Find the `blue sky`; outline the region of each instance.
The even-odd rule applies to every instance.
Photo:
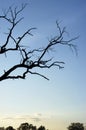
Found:
[[[13,4],[20,7],[21,3],[29,3],[22,15],[24,15],[24,20],[19,24],[17,34],[21,33],[29,27],[37,27],[37,30],[33,31],[34,36],[30,38],[28,42],[26,41],[27,44],[32,47],[42,47],[48,42],[48,38],[51,38],[56,32],[56,23],[55,25],[56,20],[61,21],[61,27],[65,26],[68,33],[68,38],[74,37],[79,35],[79,38],[73,43],[77,45],[78,55],[77,57],[69,48],[65,47],[56,47],[54,52],[51,53],[58,61],[58,58],[62,60],[66,63],[64,69],[60,70],[56,68],[52,68],[51,70],[39,70],[43,73],[50,78],[50,81],[46,81],[46,80],[38,76],[32,75],[27,76],[26,80],[9,80],[0,82],[0,126],[5,126],[12,125],[16,127],[22,122],[29,122],[34,124],[38,126],[42,124],[46,126],[46,128],[54,130],[60,129],[61,130],[66,130],[68,125],[72,122],[79,122],[86,123],[86,71],[85,66],[86,68],[86,62],[85,58],[86,54],[86,35],[85,37],[86,31],[86,1],[84,0],[34,0],[7,0],[7,3],[5,0],[1,0],[0,7],[0,13],[2,9],[3,9],[8,7]],[[5,27],[5,23],[0,21],[0,28]],[[9,60],[8,64],[13,63],[11,62],[15,61],[13,58]],[[0,35],[0,39],[2,38]],[[0,57],[2,62],[2,58]],[[0,42],[1,44],[1,39]]]

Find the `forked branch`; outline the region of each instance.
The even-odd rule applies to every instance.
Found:
[[[25,3],[24,6],[23,4],[19,10],[18,9],[16,6],[15,8],[9,7],[9,8],[1,17],[0,15],[0,20],[4,20],[3,19],[11,25],[8,31],[4,44],[3,43],[0,47],[0,54],[2,54],[2,55],[6,53],[7,54],[7,58],[9,58],[11,57],[8,57],[8,53],[14,54],[15,51],[18,55],[19,55],[20,59],[19,63],[17,63],[13,65],[9,68],[8,69],[3,71],[3,73],[0,77],[0,81],[2,81],[8,79],[25,79],[27,74],[29,73],[31,74],[35,74],[40,76],[48,80],[49,80],[46,76],[37,71],[38,72],[34,72],[33,69],[36,68],[44,69],[46,68],[48,69],[52,67],[58,67],[59,69],[64,68],[64,62],[62,61],[53,61],[53,57],[52,59],[51,57],[46,59],[45,57],[49,51],[52,52],[51,49],[53,47],[57,46],[59,44],[68,46],[73,48],[73,49],[77,47],[73,44],[71,42],[77,38],[70,39],[68,40],[64,40],[65,28],[61,29],[57,21],[56,24],[58,33],[59,34],[55,36],[49,40],[47,46],[46,46],[43,48],[34,49],[30,50],[29,48],[22,45],[22,42],[23,40],[26,36],[27,35],[28,37],[33,35],[32,34],[31,31],[37,28],[31,28],[29,29],[21,35],[19,37],[15,37],[13,34],[14,29],[16,28],[17,24],[19,24],[23,18],[19,18],[19,14],[25,9],[26,5]],[[21,69],[21,74],[18,73],[18,69]],[[38,57],[36,59],[35,56],[37,53]],[[16,71],[16,75],[12,73],[15,71]],[[10,45],[10,39],[12,42]],[[12,47],[11,45],[12,44]]]

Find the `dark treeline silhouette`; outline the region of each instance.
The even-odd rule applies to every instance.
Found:
[[[19,124],[21,125],[16,129],[12,127],[14,126],[9,126],[5,128],[6,127],[0,127],[0,130],[49,130],[45,128],[46,127],[42,125],[37,128],[37,126],[35,126],[32,124],[30,124],[26,122],[26,123]],[[72,123],[66,128],[69,130],[86,130],[85,125],[84,127],[83,123],[75,122],[77,123]]]
[[[0,130],[47,130],[44,125],[43,127],[41,124],[41,126],[37,128],[37,126],[35,126],[32,124],[30,124],[26,122],[26,123],[19,124],[21,125],[16,129],[12,127],[14,126],[9,126],[5,128],[6,127],[0,127]]]

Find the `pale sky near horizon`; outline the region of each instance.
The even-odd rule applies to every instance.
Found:
[[[86,54],[86,1],[84,0],[27,0],[0,0],[0,12],[5,9],[11,5],[16,5],[20,7],[22,3],[29,3],[22,14],[24,16],[24,20],[21,22],[17,32],[18,34],[29,27],[37,27],[37,30],[31,32],[35,35],[31,39],[27,43],[33,47],[40,47],[44,45],[48,42],[48,38],[51,38],[56,32],[56,20],[61,21],[60,23],[61,27],[66,26],[67,34],[68,38],[74,37],[79,35],[79,38],[73,43],[77,45],[78,55],[77,57],[70,49],[66,47],[60,48],[55,48],[55,52],[52,52],[52,54],[58,61],[58,58],[64,61],[65,63],[64,69],[60,70],[56,68],[52,68],[51,70],[39,70],[51,79],[48,81],[39,76],[33,75],[28,75],[26,80],[8,80],[0,82],[0,126],[6,126],[13,125],[14,128],[20,125],[20,123],[25,122],[31,123],[38,126],[43,125],[50,130],[66,130],[68,125],[72,122],[77,122],[86,123],[86,58],[85,60]],[[6,26],[6,24],[0,21],[0,29]],[[0,36],[0,43],[4,40],[2,36]],[[16,60],[12,58],[9,63]],[[1,29],[0,32],[1,34]]]

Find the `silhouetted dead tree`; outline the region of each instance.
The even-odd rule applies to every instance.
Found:
[[[53,58],[46,59],[45,56],[46,56],[48,51],[51,51],[52,53],[52,47],[54,47],[59,44],[63,45],[67,45],[67,46],[75,48],[75,45],[71,44],[72,41],[76,39],[76,38],[64,41],[65,28],[61,28],[58,23],[57,21],[56,23],[57,27],[58,35],[54,37],[49,40],[47,45],[43,48],[41,48],[29,50],[28,47],[23,46],[21,42],[27,36],[25,35],[31,36],[33,36],[32,35],[31,31],[37,28],[30,28],[20,36],[16,38],[15,37],[13,34],[13,32],[16,26],[20,23],[23,18],[19,18],[19,16],[24,9],[25,9],[26,5],[27,4],[22,4],[21,8],[19,10],[17,7],[13,8],[14,7],[8,7],[10,8],[6,11],[2,13],[4,14],[0,16],[0,21],[1,19],[9,23],[8,33],[6,33],[6,38],[4,44],[0,44],[0,55],[6,54],[5,55],[7,59],[8,52],[9,53],[10,51],[10,54],[15,52],[19,54],[20,59],[19,63],[14,65],[6,70],[3,70],[3,74],[0,77],[0,81],[2,81],[8,79],[25,79],[27,74],[29,73],[31,74],[35,74],[41,76],[46,79],[49,80],[45,75],[41,74],[38,72],[34,72],[33,69],[36,68],[42,68],[40,69],[50,68],[54,66],[58,67],[59,69],[65,67],[63,66],[64,62],[62,61],[53,61]],[[17,70],[18,68],[22,69],[22,74],[19,74]],[[36,53],[37,55],[38,53],[38,57],[36,58],[34,58]],[[14,71],[16,71],[16,74],[13,74]],[[10,43],[11,40],[11,45]]]

